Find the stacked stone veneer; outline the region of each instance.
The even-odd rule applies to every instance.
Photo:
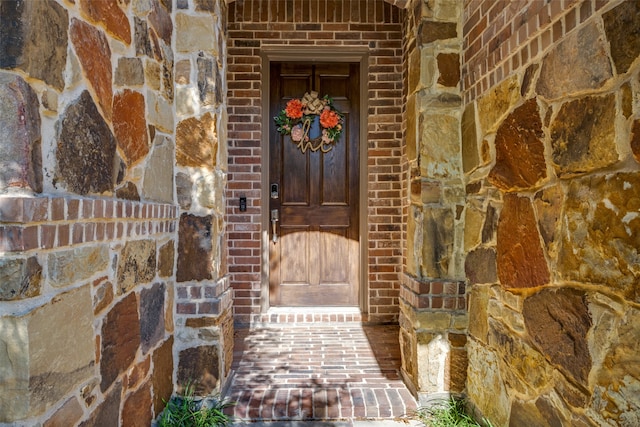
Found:
[[[405,31],[405,139],[407,203],[404,208],[406,223],[404,267],[400,297],[400,338],[402,353],[402,370],[407,384],[411,386],[423,402],[452,393],[461,393],[465,386],[467,359],[465,347],[467,323],[463,244],[463,215],[465,199],[460,149],[460,126],[462,106],[460,73],[461,31],[459,24],[462,13],[462,3],[450,1],[416,1],[409,2]]]
[[[227,273],[225,246],[225,190],[227,183],[227,154],[226,131],[227,127],[226,94],[226,4],[222,1],[197,0],[192,2],[179,2],[175,18],[177,38],[175,44],[176,76],[176,193],[181,212],[179,221],[176,272],[176,323],[177,381],[179,391],[189,381],[199,381],[196,392],[201,395],[221,390],[231,367],[233,352],[233,331],[232,294]]]
[[[225,4],[220,1],[63,1],[0,2],[0,331],[0,423],[52,426],[84,426],[149,425],[173,393],[190,380],[198,382],[201,393],[219,390],[230,368],[232,347],[231,301],[223,254],[223,213],[226,164],[224,53]]]
[[[640,5],[637,1],[521,2],[504,5],[490,1],[472,1],[465,4],[463,77],[466,103],[462,124],[462,149],[467,197],[465,219],[466,278],[472,286],[470,298],[467,393],[474,405],[496,425],[637,425],[640,421],[640,340],[640,278],[638,252],[640,245],[640,38]]]

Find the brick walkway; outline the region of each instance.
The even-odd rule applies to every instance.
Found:
[[[358,321],[334,322],[279,323],[271,321],[260,326],[236,331],[233,369],[234,373],[227,397],[234,402],[233,413],[237,420],[247,422],[271,422],[292,420],[351,420],[376,419],[393,420],[408,419],[416,408],[416,402],[400,378],[400,355],[397,326],[362,326]]]

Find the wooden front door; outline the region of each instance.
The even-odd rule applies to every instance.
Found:
[[[314,64],[272,62],[270,66],[270,118],[276,116],[292,98],[302,98],[306,92],[317,91],[320,97],[329,95],[338,111],[344,114],[344,130],[332,149],[327,152],[307,150],[304,154],[288,136],[283,136],[277,132],[274,122],[270,120],[269,146],[270,156],[269,176],[270,212],[277,211],[279,217],[275,227],[276,241],[273,243],[273,226],[269,223],[270,306],[358,306],[360,258],[359,233],[359,89],[359,64],[338,63]],[[276,185],[278,194],[271,194]]]

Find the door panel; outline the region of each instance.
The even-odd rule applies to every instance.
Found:
[[[280,215],[277,224],[278,241],[269,243],[270,306],[358,306],[360,260],[359,227],[359,86],[359,65],[342,63],[328,64],[272,63],[270,70],[270,117],[275,117],[291,98],[301,98],[306,92],[317,91],[319,96],[330,95],[336,108],[345,115],[344,130],[340,138],[329,152],[307,150],[304,154],[290,139],[277,133],[274,122],[270,123],[270,151],[269,182],[279,184],[280,197],[270,199],[270,210],[277,209]]]

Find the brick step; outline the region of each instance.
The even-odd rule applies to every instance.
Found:
[[[302,322],[267,323],[236,331],[233,373],[226,397],[236,404],[228,410],[240,422],[249,423],[319,421],[344,422],[358,420],[411,420],[417,406],[414,398],[401,380],[400,371],[400,351],[398,341],[398,325],[363,325],[357,322],[334,322],[323,320],[317,323]],[[326,313],[307,313],[322,318]]]

